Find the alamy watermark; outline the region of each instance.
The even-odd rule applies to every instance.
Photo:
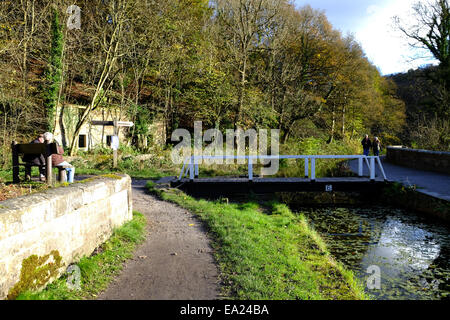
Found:
[[[67,279],[66,284],[70,291],[71,290],[80,290],[81,288],[81,272],[80,268],[76,265],[70,265],[66,271],[68,275]]]
[[[79,6],[75,5],[71,5],[67,8],[66,12],[69,16],[69,17],[67,21],[67,28],[70,30],[77,29],[81,29],[81,9]]]
[[[379,266],[376,265],[372,265],[367,268],[366,273],[370,274],[370,275],[367,279],[366,283],[369,290],[380,290],[381,288],[381,270]]]
[[[185,129],[176,129],[173,133],[171,137],[172,142],[179,142],[173,149],[171,153],[171,157],[174,164],[183,164],[186,159],[193,156],[194,164],[245,164],[248,160],[253,164],[259,163],[263,165],[261,169],[261,175],[273,175],[277,173],[279,169],[279,129],[261,129],[257,131],[254,129],[245,130],[238,128],[235,130],[229,129],[223,134],[219,129],[209,129],[203,132],[203,126],[201,120],[194,123],[194,129],[193,146],[191,133]],[[270,138],[270,153],[268,146]],[[204,147],[205,142],[209,144]]]

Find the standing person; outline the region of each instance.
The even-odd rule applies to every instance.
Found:
[[[65,170],[67,171],[67,179],[69,183],[73,183],[74,181],[75,168],[69,163],[65,161],[62,155],[64,152],[63,148],[59,146],[59,144],[55,141],[57,145],[57,149],[58,153],[56,154],[52,154],[52,166],[56,167],[59,166],[66,166]],[[44,133],[44,140],[49,142],[50,143],[52,142],[53,138],[53,134],[49,132],[45,132],[47,133]]]
[[[374,142],[373,140],[372,145],[374,156],[379,156],[379,152],[383,149],[381,148],[381,144],[380,140],[377,138],[379,137],[374,137]]]
[[[361,143],[363,147],[363,153],[365,156],[369,156],[370,150],[372,146],[372,144],[370,140],[368,135],[366,134]]]
[[[44,170],[45,163],[45,159],[43,154],[28,154],[24,156],[23,157],[22,159],[25,163],[25,170],[26,180],[31,180],[31,170],[33,165],[35,165],[39,166],[40,177],[40,181],[45,181],[45,168]],[[40,134],[36,139],[31,142],[31,144],[38,143],[44,143],[44,135]]]

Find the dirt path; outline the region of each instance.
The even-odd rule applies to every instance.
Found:
[[[133,180],[133,210],[139,211],[147,217],[149,225],[147,239],[136,251],[133,259],[127,262],[121,274],[98,299],[103,300],[128,300],[132,299],[141,300],[182,300],[197,299],[202,300],[219,298],[218,272],[206,232],[199,221],[189,212],[173,204],[161,201],[146,193],[145,185],[146,181],[140,180]]]

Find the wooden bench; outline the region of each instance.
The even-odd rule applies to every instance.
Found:
[[[12,159],[13,179],[13,183],[20,183],[19,171],[20,173],[20,166],[39,167],[45,168],[46,181],[48,185],[52,185],[52,163],[51,154],[57,154],[57,143],[48,143],[47,141],[44,143],[18,144],[14,140],[11,145],[12,151]],[[19,158],[28,155],[40,155],[40,154],[44,155],[45,161],[45,166],[36,165],[31,163],[20,162]],[[58,170],[58,179],[61,183],[66,181],[66,166],[57,166]]]

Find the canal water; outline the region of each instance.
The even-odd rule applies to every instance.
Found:
[[[388,207],[370,207],[362,208],[344,207],[304,208],[290,205],[293,211],[303,213],[320,233],[326,241],[331,254],[348,268],[352,270],[365,286],[365,291],[375,299],[390,300],[435,300],[450,299],[450,228],[443,224],[406,210]]]

